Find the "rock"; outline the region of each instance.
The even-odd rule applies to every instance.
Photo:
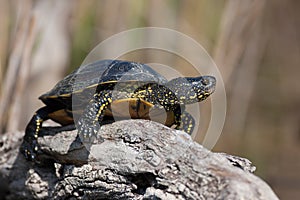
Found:
[[[44,153],[37,158],[42,162],[38,165],[27,161],[19,154],[17,148],[20,143],[21,134],[6,134],[6,140],[9,145],[0,149],[3,156],[0,166],[0,172],[9,192],[6,199],[131,199],[238,199],[278,199],[269,186],[263,181],[252,173],[256,169],[247,159],[222,153],[213,153],[192,140],[189,135],[181,131],[174,130],[152,121],[140,120],[125,120],[102,126],[97,139],[91,144],[82,144],[77,136],[76,130],[58,133],[54,135],[49,128],[42,129],[44,136],[37,139]]]

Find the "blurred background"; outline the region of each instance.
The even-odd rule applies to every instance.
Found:
[[[227,114],[224,128],[221,136],[213,150],[249,158],[257,168],[256,174],[264,179],[281,199],[297,199],[300,195],[300,129],[300,86],[299,82],[300,64],[300,1],[292,0],[285,1],[279,0],[246,0],[242,1],[230,0],[144,0],[125,0],[121,1],[95,0],[86,1],[82,0],[65,1],[53,0],[0,0],[0,78],[1,82],[0,93],[0,132],[23,130],[36,109],[43,106],[37,97],[50,89],[69,72],[79,66],[87,55],[98,43],[115,34],[132,28],[153,26],[173,29],[188,35],[204,46],[218,66],[224,80],[227,97]],[[151,62],[151,51],[130,55],[140,61]],[[189,64],[182,62],[183,67]]]

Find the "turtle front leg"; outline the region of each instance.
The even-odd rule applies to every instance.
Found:
[[[37,144],[37,139],[39,135],[40,130],[42,126],[43,121],[47,120],[48,118],[48,114],[52,112],[53,112],[53,110],[46,106],[41,108],[35,112],[35,113],[28,124],[25,130],[25,135],[23,139],[23,142],[21,146],[21,151],[24,155],[27,160],[29,160],[33,161],[36,159],[36,155],[39,149],[38,142]]]
[[[190,135],[192,134],[195,126],[195,121],[191,114],[185,111],[179,116],[175,116],[175,119],[176,129],[185,131],[187,133]],[[179,119],[180,117],[180,121],[178,121]]]
[[[79,119],[77,123],[78,127],[78,134],[80,138],[84,142],[92,142],[94,137],[97,138],[97,133],[100,128],[100,124],[103,119],[106,110],[108,106],[112,101],[112,91],[108,90],[109,91],[102,91],[98,93],[94,94],[93,98],[92,99],[88,104],[83,113]]]

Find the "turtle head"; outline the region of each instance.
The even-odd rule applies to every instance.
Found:
[[[177,97],[181,104],[189,104],[199,102],[204,100],[214,92],[216,84],[216,80],[215,77],[211,76],[201,76],[199,77],[181,77],[173,79],[167,83],[168,88],[172,90],[172,91]]]

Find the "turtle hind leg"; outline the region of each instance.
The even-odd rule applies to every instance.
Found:
[[[50,107],[45,106],[36,111],[35,113],[28,124],[25,130],[25,135],[23,139],[23,142],[21,146],[21,151],[24,155],[27,160],[29,160],[33,161],[36,159],[36,155],[39,149],[39,147],[37,141],[43,121],[49,119],[48,116],[49,113],[53,112],[53,109],[49,108]]]
[[[100,129],[100,125],[103,119],[105,112],[105,111],[108,106],[112,101],[112,91],[110,90],[99,91],[101,92],[94,94],[94,95],[92,99],[85,108],[83,113],[77,122],[78,134],[80,138],[83,142],[93,142],[95,138],[98,138],[97,135],[98,130]]]
[[[182,113],[180,119],[181,117],[180,121],[180,125],[177,126],[176,129],[185,131],[187,133],[190,135],[192,134],[195,126],[195,121],[191,114],[185,111],[185,112]]]

